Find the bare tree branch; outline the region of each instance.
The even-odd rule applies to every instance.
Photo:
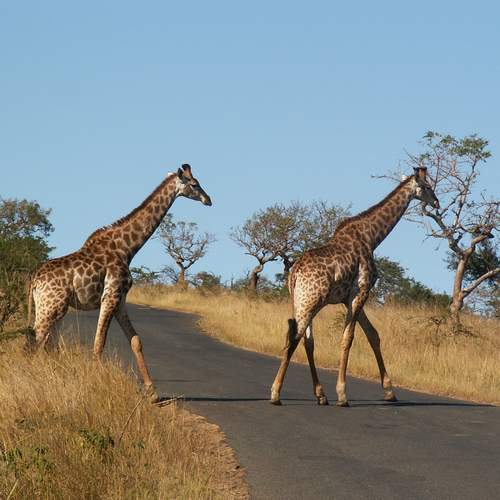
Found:
[[[489,279],[500,274],[500,267],[495,269],[494,269],[484,274],[470,285],[466,287],[462,290],[465,298],[480,285],[480,284]]]
[[[434,132],[427,132],[422,139],[423,152],[418,155],[407,153],[407,164],[414,167],[423,166],[428,168],[429,177],[433,180],[435,191],[441,205],[440,209],[412,205],[407,212],[406,219],[426,227],[427,237],[445,240],[452,254],[455,272],[452,303],[450,307],[457,319],[465,298],[480,285],[488,281],[494,269],[483,269],[482,275],[475,276],[475,281],[464,288],[464,280],[469,268],[472,256],[477,256],[478,247],[484,245],[486,240],[495,237],[494,232],[499,228],[499,213],[500,201],[487,198],[484,192],[477,193],[475,188],[479,173],[479,166],[492,155],[487,149],[488,141],[475,135],[459,138]],[[387,176],[395,178],[398,172],[392,172]],[[427,221],[432,221],[430,228]]]

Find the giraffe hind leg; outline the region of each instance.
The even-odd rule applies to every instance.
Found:
[[[62,324],[62,318],[54,322],[47,337],[46,341],[44,346],[47,351],[57,351],[59,348],[61,336]]]
[[[35,331],[35,349],[45,348],[50,349],[56,345],[58,338],[60,322],[67,312],[69,305],[69,295],[59,293],[57,302],[52,304],[46,299],[44,304],[44,297],[37,297],[34,329]]]
[[[293,318],[288,320],[288,328],[286,336],[286,342],[283,353],[281,363],[271,389],[271,396],[270,403],[276,405],[281,405],[280,394],[281,389],[286,372],[291,358],[300,340],[298,333],[297,324],[296,320]]]
[[[299,311],[299,319],[292,318],[288,320],[288,330],[286,336],[286,342],[280,365],[271,389],[271,403],[277,405],[281,405],[280,394],[286,372],[294,352],[306,332],[307,328],[315,314],[314,311],[306,311],[308,312]]]
[[[324,406],[329,404],[326,396],[320,383],[315,364],[314,357],[314,341],[312,329],[312,320],[310,324],[307,328],[304,337],[304,345],[309,364],[312,379],[313,383],[313,387],[314,393],[317,399],[318,405]]]

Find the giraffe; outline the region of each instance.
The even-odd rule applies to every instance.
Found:
[[[438,209],[439,203],[427,179],[426,168],[420,167],[415,169],[413,175],[403,178],[402,182],[380,202],[367,210],[340,223],[336,229],[332,238],[327,245],[306,252],[292,267],[288,282],[293,311],[292,318],[288,320],[287,338],[280,366],[271,389],[271,404],[280,405],[280,392],[289,362],[300,340],[304,337],[304,344],[312,378],[314,394],[319,405],[328,405],[328,400],[319,381],[314,360],[313,318],[325,305],[343,303],[347,310],[341,346],[340,362],[336,389],[338,398],[337,406],[349,406],[345,389],[346,368],[356,322],[360,324],[374,353],[379,369],[385,401],[397,401],[382,356],[378,332],[366,316],[363,307],[377,278],[373,254],[374,250],[392,230],[403,215],[412,199],[417,199]]]
[[[158,400],[142,351],[141,341],[130,320],[126,309],[125,298],[132,284],[129,265],[133,257],[152,235],[176,198],[182,196],[199,201],[208,206],[212,204],[210,198],[193,176],[190,165],[185,164],[175,173],[169,173],[163,181],[140,205],[127,215],[108,226],[104,226],[91,234],[78,251],[46,262],[37,270],[30,284],[30,305],[33,299],[35,310],[35,348],[46,346],[47,342],[57,331],[57,324],[65,315],[69,306],[82,310],[100,309],[94,344],[94,354],[99,357],[102,353],[111,319],[115,317],[129,342],[145,387],[145,392],[153,402]]]

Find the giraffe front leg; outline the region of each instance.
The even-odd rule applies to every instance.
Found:
[[[137,366],[143,380],[145,390],[145,394],[152,403],[158,402],[160,398],[156,391],[149,373],[142,351],[142,343],[129,318],[124,300],[122,300],[119,305],[115,313],[115,316],[129,342],[136,360]]]
[[[337,406],[342,407],[348,407],[349,405],[347,398],[345,389],[346,383],[346,372],[348,361],[349,353],[352,343],[354,335],[354,329],[355,323],[351,320],[346,322],[346,324],[341,343],[341,348],[339,369],[336,387],[337,397]]]
[[[368,289],[358,290],[358,294],[352,299],[346,303],[347,311],[344,330],[341,345],[340,359],[338,376],[336,388],[338,398],[337,401],[337,406],[344,407],[348,407],[349,405],[346,394],[346,373],[350,349],[353,341],[356,322],[360,311],[365,303],[368,293]]]
[[[108,329],[114,313],[120,301],[120,295],[118,291],[108,289],[105,291],[101,300],[101,304],[98,322],[94,344],[94,355],[99,358],[103,351],[105,345]]]
[[[364,332],[368,340],[376,358],[380,373],[382,387],[383,387],[385,401],[393,402],[397,401],[392,385],[392,383],[387,373],[380,346],[380,338],[376,329],[370,321],[363,310],[361,310],[358,317],[358,321]]]

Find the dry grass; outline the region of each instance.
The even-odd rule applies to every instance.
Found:
[[[383,353],[390,376],[396,385],[482,402],[500,403],[500,323],[496,320],[487,320],[472,316],[464,316],[464,324],[471,335],[450,335],[450,327],[442,311],[422,306],[403,306],[391,305],[383,307],[366,307],[367,313],[380,333]],[[171,287],[154,286],[150,287],[134,287],[128,296],[131,302],[198,313],[201,317],[200,324],[206,332],[234,345],[279,356],[284,345],[287,320],[290,316],[290,306],[288,302],[266,301],[228,292],[215,293],[192,291],[181,292]],[[344,306],[331,306],[323,309],[314,321],[315,353],[318,366],[328,368],[337,367],[344,317]],[[361,330],[358,327],[349,361],[349,372],[362,377],[378,379],[378,372],[372,352]],[[307,360],[304,350],[299,348],[293,359],[303,363]]]
[[[235,485],[221,480],[233,457],[214,428],[173,404],[161,409],[151,406],[142,396],[134,379],[122,369],[117,360],[111,359],[99,363],[86,349],[75,346],[64,347],[59,353],[39,353],[31,357],[24,354],[19,340],[3,340],[0,335],[0,468],[0,498],[97,498],[113,499],[134,498],[236,498]]]

